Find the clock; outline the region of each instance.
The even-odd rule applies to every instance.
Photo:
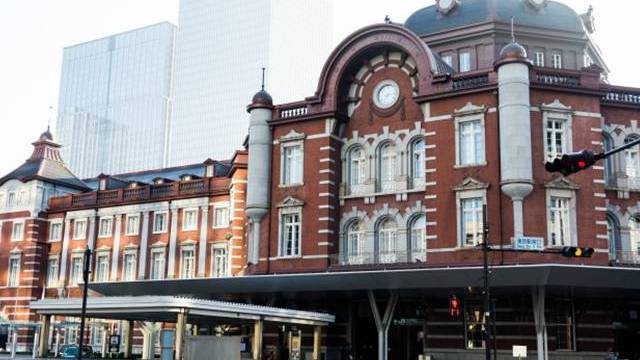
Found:
[[[540,9],[546,6],[548,0],[528,0],[528,3],[534,7],[538,9]]]
[[[378,83],[374,89],[373,98],[374,104],[378,107],[383,109],[387,109],[394,105],[398,101],[400,93],[397,83],[392,80],[385,80]]]
[[[438,0],[437,6],[439,12],[446,15],[448,13],[455,8],[458,4],[459,0]]]

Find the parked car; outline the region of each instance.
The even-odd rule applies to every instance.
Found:
[[[73,359],[77,358],[79,350],[79,345],[64,345],[60,347],[58,357],[65,359]],[[93,349],[89,345],[84,345],[83,348],[82,357],[88,359],[93,357]]]

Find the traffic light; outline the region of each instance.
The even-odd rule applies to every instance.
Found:
[[[576,153],[564,154],[561,158],[557,158],[552,162],[546,162],[545,167],[548,172],[559,172],[566,176],[570,175],[590,167],[598,160],[602,158],[603,154],[595,154],[588,150],[583,150]]]
[[[594,248],[584,247],[563,247],[562,250],[562,255],[566,257],[588,258],[592,256],[594,252]]]
[[[450,309],[450,316],[453,317],[459,317],[460,315],[460,301],[457,297],[456,295],[452,295],[449,301]]]

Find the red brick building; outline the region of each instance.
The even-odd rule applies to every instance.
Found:
[[[105,296],[176,295],[243,302],[336,314],[336,322],[323,333],[322,350],[326,359],[342,359],[350,353],[359,359],[412,359],[425,354],[437,359],[482,359],[485,346],[496,347],[505,357],[513,345],[524,345],[540,359],[602,359],[610,349],[637,360],[640,244],[640,153],[634,148],[568,178],[546,172],[543,164],[565,153],[587,148],[599,153],[640,136],[636,121],[640,116],[640,90],[610,85],[606,79],[609,70],[590,35],[595,30],[592,11],[579,15],[560,2],[540,0],[442,0],[415,13],[403,24],[387,23],[368,26],[347,37],[327,59],[315,94],[297,103],[276,105],[264,89],[256,94],[248,108],[251,119],[246,152],[238,152],[230,162],[210,162],[193,167],[99,177],[85,182],[92,191],[51,199],[43,221],[60,226],[56,239],[40,238],[42,265],[47,258],[53,283],[45,288],[45,297],[77,296],[78,254],[87,246],[95,250],[92,288]],[[283,354],[292,350],[292,337],[301,336],[303,353],[312,346],[311,330],[302,326],[266,327],[263,353]],[[483,315],[481,243],[488,240],[494,318]],[[564,258],[559,251],[567,245],[594,248],[591,258]],[[231,210],[227,227],[215,228],[217,203]],[[518,251],[516,244],[523,239],[535,243],[543,251]],[[226,249],[227,273],[216,270],[222,249]],[[453,295],[461,301],[460,315],[452,315],[449,308]],[[486,204],[490,236],[484,237],[483,208]],[[496,338],[487,345],[483,332],[490,329]]]

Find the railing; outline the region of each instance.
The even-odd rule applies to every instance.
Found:
[[[291,118],[305,115],[308,113],[308,109],[306,104],[302,104],[298,103],[299,104],[291,104],[290,106],[286,106],[278,109],[280,118]]]
[[[180,183],[179,186],[179,193],[182,194],[189,194],[194,193],[201,192],[205,190],[204,180],[200,179],[198,180],[193,180],[185,182]]]
[[[138,188],[125,189],[123,192],[123,197],[124,201],[132,201],[142,199],[145,197],[146,193],[146,187],[136,187]]]
[[[453,79],[453,90],[460,90],[474,88],[483,86],[489,84],[489,78],[488,74],[478,74],[480,75],[475,75],[456,78]]]
[[[555,71],[547,69],[536,69],[534,82],[550,85],[554,85],[574,87],[579,87],[581,84],[580,75],[569,74],[565,72],[559,71]]]
[[[640,251],[616,251],[610,254],[611,261],[610,261],[612,265],[628,265],[640,266]]]
[[[172,193],[173,185],[173,183],[169,183],[167,184],[163,184],[155,185],[151,186],[150,195],[153,198],[163,197],[168,196]]]
[[[402,250],[395,251],[366,252],[346,253],[335,254],[331,259],[331,266],[349,266],[372,265],[406,264],[415,263],[422,263],[426,262],[426,250],[420,250],[410,251]]]
[[[116,202],[118,201],[119,190],[110,190],[108,191],[99,191],[97,195],[97,202],[100,204],[106,204]]]
[[[614,103],[626,104],[633,105],[640,105],[640,89],[636,90],[623,88],[606,88],[605,90],[606,92],[602,99],[603,102]]]
[[[88,194],[83,194],[73,195],[72,198],[71,205],[74,206],[82,206],[94,203],[96,202],[96,193],[86,193]]]

